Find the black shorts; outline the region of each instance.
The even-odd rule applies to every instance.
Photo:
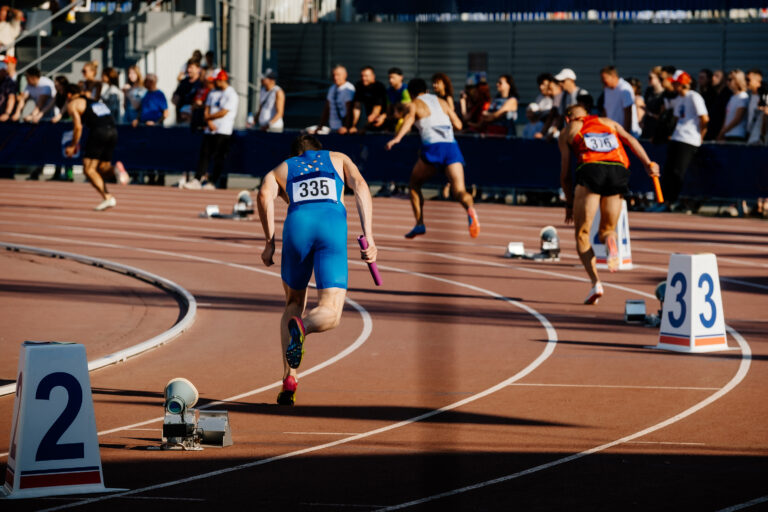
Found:
[[[104,162],[112,162],[113,154],[117,142],[118,134],[116,127],[99,127],[90,130],[85,144],[85,148],[83,154],[83,158],[90,159],[95,159]]]
[[[602,196],[624,195],[629,192],[628,184],[630,172],[627,168],[620,164],[601,163],[587,163],[580,166],[576,172],[576,184],[587,187],[591,191]]]

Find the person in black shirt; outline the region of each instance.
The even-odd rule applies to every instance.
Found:
[[[81,88],[78,84],[68,84],[66,88],[67,104],[67,110],[73,121],[73,135],[71,143],[65,147],[65,155],[70,158],[75,156],[78,152],[84,125],[90,130],[83,152],[83,162],[84,172],[91,183],[104,199],[94,210],[101,211],[116,206],[116,199],[108,191],[102,175],[109,173],[115,174],[119,179],[120,183],[127,183],[127,174],[121,162],[117,162],[114,167],[111,163],[118,135],[113,118],[109,109],[104,104],[85,97]]]
[[[202,76],[202,72],[199,61],[190,59],[187,64],[187,68],[186,77],[180,81],[172,97],[172,102],[176,108],[176,124],[190,123],[192,112],[192,106],[198,91],[204,87]]]
[[[361,116],[361,112],[364,107],[366,115],[364,130],[378,131],[383,129],[383,125],[387,115],[382,116],[381,114],[386,112],[387,95],[385,86],[380,82],[376,80],[374,68],[370,66],[366,66],[361,69],[361,80],[355,84],[355,90],[352,125],[349,132],[354,133],[358,131],[357,126]]]

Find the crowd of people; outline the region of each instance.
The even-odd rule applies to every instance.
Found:
[[[444,72],[431,75],[431,93],[446,102],[462,123],[461,133],[556,141],[565,123],[565,112],[571,105],[582,104],[589,113],[602,115],[619,123],[631,135],[658,143],[669,143],[669,156],[664,174],[665,190],[674,203],[686,169],[701,142],[712,141],[765,145],[768,141],[768,84],[764,84],[761,69],[701,70],[694,75],[685,72],[684,91],[679,88],[675,77],[684,71],[672,66],[656,66],[649,70],[646,86],[638,78],[623,77],[614,66],[607,66],[599,71],[603,89],[593,94],[578,85],[576,71],[565,67],[556,74],[544,73],[537,76],[538,96],[522,101],[513,76],[505,73],[497,77],[494,92],[484,72],[469,73],[463,88],[457,95],[450,78]],[[144,77],[137,65],[124,70],[125,83],[120,84],[121,71],[107,66],[99,73],[99,62],[85,63],[80,83],[84,95],[107,106],[115,123],[150,126],[167,124],[171,106],[175,112],[175,123],[206,134],[194,178],[185,175],[180,186],[187,188],[213,188],[220,178],[234,125],[237,97],[228,82],[227,72],[215,66],[213,53],[195,50],[179,72],[177,86],[168,101],[153,73]],[[359,79],[352,84],[346,67],[337,64],[331,71],[332,80],[318,124],[305,129],[312,134],[336,133],[399,132],[408,113],[412,99],[404,72],[397,67],[388,68],[386,85],[379,80],[372,65],[360,68]],[[45,77],[33,66],[25,71],[26,87],[19,91],[16,58],[7,53],[0,61],[0,122],[57,122],[68,120],[65,91],[68,84],[66,76]],[[259,107],[248,116],[247,128],[273,132],[285,130],[286,93],[278,84],[278,74],[271,68],[262,72]],[[16,14],[12,10],[0,10],[2,21]],[[208,100],[211,91],[220,91],[213,103]],[[525,104],[525,122],[517,113]],[[213,172],[208,176],[209,161],[213,159]],[[762,215],[762,200],[757,206]]]

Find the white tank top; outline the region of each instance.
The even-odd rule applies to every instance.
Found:
[[[430,115],[416,121],[415,124],[420,133],[422,143],[426,145],[443,142],[454,142],[454,137],[453,128],[449,116],[445,113],[441,107],[437,96],[430,94],[422,94],[417,98],[425,103],[430,112]]]
[[[276,113],[276,102],[277,92],[282,89],[276,85],[270,90],[268,91],[262,87],[261,96],[261,107],[258,122],[259,126],[267,126]],[[277,124],[282,124],[282,119],[277,122]]]

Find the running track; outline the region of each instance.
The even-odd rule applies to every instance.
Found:
[[[483,231],[477,241],[467,237],[465,217],[456,203],[426,203],[427,235],[409,242],[401,237],[413,224],[408,203],[401,199],[374,199],[374,228],[385,286],[375,289],[365,266],[359,262],[354,237],[361,229],[349,196],[350,298],[339,329],[309,337],[295,408],[273,406],[281,374],[278,325],[283,300],[278,266],[266,269],[258,258],[263,244],[259,222],[198,219],[206,204],[217,204],[227,211],[237,191],[193,191],[137,186],[117,188],[118,208],[101,214],[90,210],[99,200],[89,185],[10,181],[0,187],[0,241],[79,254],[135,267],[175,282],[195,296],[198,311],[192,327],[168,344],[90,374],[106,485],[130,490],[119,494],[0,502],[2,510],[74,509],[79,510],[208,510],[233,507],[267,511],[429,510],[760,510],[768,507],[768,314],[768,224],[762,221],[629,212],[635,270],[603,275],[607,294],[596,307],[580,305],[589,287],[575,256],[571,231],[562,224],[562,209],[477,205]],[[20,342],[27,340],[77,341],[86,345],[90,361],[141,342],[169,329],[181,314],[176,297],[141,280],[80,263],[21,252],[2,251],[0,282],[0,386],[14,382]],[[670,252],[716,252],[731,352],[703,355],[676,354],[645,348],[656,344],[658,330],[623,323],[624,300],[644,298],[649,312],[657,308],[653,288],[665,277]],[[188,377],[200,391],[202,405],[230,411],[234,446],[197,452],[161,452],[147,449],[159,445],[163,388],[168,379]],[[558,263],[518,262],[500,257],[508,241],[523,241],[529,251],[538,249],[538,230],[549,223],[558,227],[564,254]],[[13,395],[0,396],[0,471],[7,458]]]

